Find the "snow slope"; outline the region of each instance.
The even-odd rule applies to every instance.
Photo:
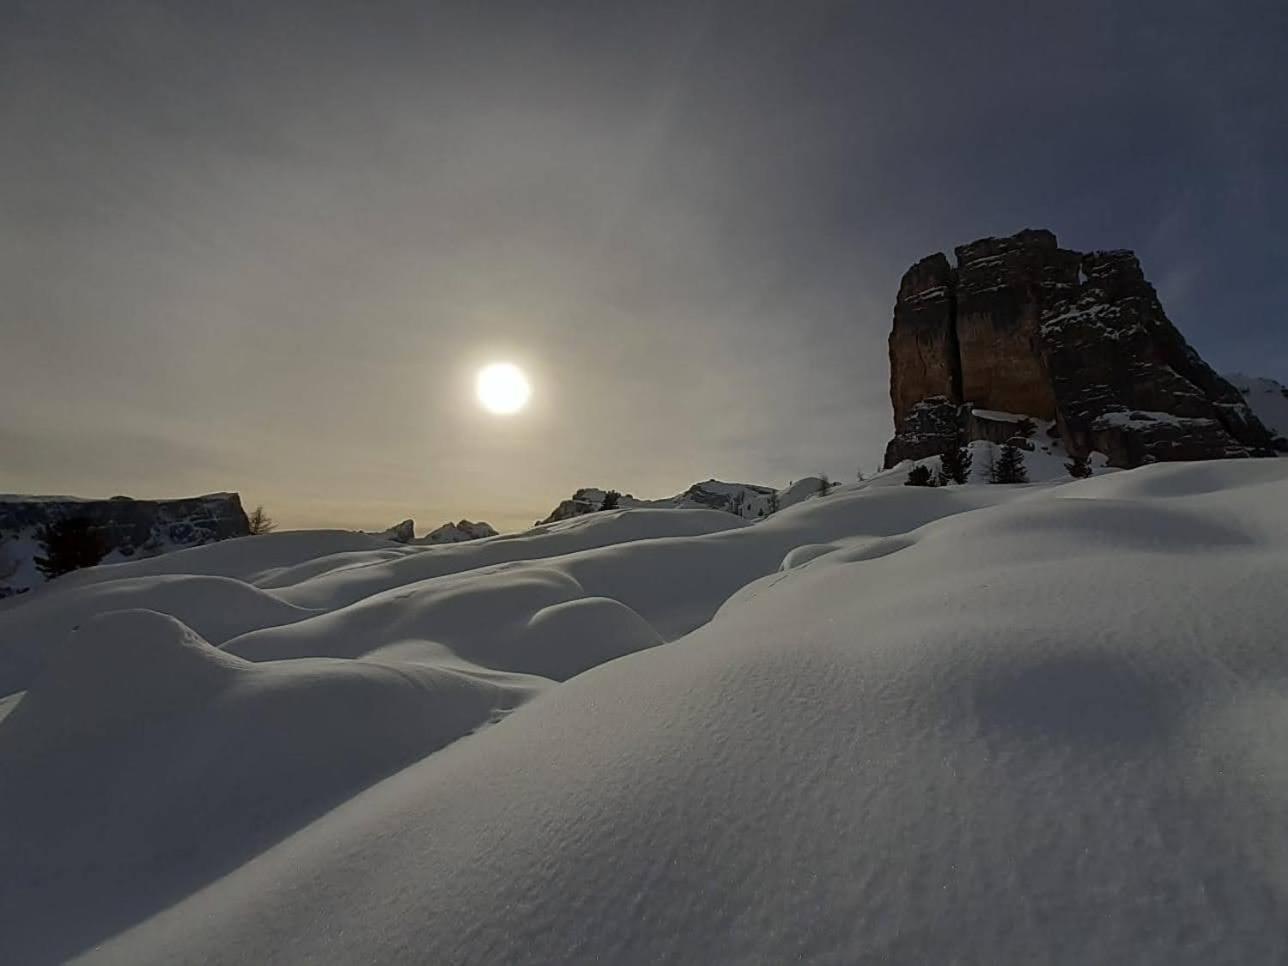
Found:
[[[1232,373],[1225,376],[1243,395],[1249,406],[1265,426],[1277,437],[1288,439],[1288,388],[1273,379],[1249,376],[1242,373]]]
[[[0,654],[28,639],[47,646],[20,699],[0,699],[0,961],[183,962],[994,962],[1271,963],[1288,957],[1288,766],[1288,655],[1281,642],[1288,611],[1288,460],[1155,465],[1062,485],[905,488],[898,469],[749,524],[717,510],[634,510],[591,514],[516,536],[445,547],[362,547],[298,534],[217,545],[160,558],[200,572],[130,573],[120,602],[103,572],[0,610]],[[247,613],[245,630],[176,594],[174,580],[211,579],[211,610]],[[242,584],[258,604],[229,606],[221,581]]]

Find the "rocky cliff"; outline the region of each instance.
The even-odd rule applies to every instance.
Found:
[[[38,534],[44,526],[66,519],[86,519],[108,548],[104,563],[147,557],[177,549],[249,534],[249,524],[237,493],[219,493],[172,500],[137,500],[122,496],[100,501],[63,497],[0,495],[0,597],[26,590],[43,582],[44,578],[34,566],[34,557],[42,552]]]
[[[981,411],[1021,414],[1053,423],[1069,454],[1105,453],[1111,465],[1128,467],[1154,461],[1274,455],[1273,436],[1251,411],[1240,392],[1206,365],[1168,318],[1133,253],[1124,250],[1083,253],[1060,248],[1054,233],[1027,229],[1011,237],[984,239],[955,248],[956,265],[939,253],[920,260],[904,274],[897,297],[890,340],[891,394],[896,433],[886,450],[885,465],[936,454],[951,440],[981,438]]]

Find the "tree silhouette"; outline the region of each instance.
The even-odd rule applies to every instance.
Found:
[[[912,486],[930,487],[934,485],[929,467],[921,464],[916,464],[909,472],[905,485]]]
[[[65,573],[98,564],[108,551],[107,543],[89,519],[80,517],[65,519],[42,527],[37,536],[44,548],[46,554],[34,558],[35,565],[46,578],[51,580]]]
[[[276,528],[276,524],[271,517],[267,514],[262,505],[257,505],[248,517],[249,535],[259,535],[271,532]]]
[[[969,480],[972,464],[972,456],[968,447],[954,441],[946,447],[940,455],[940,468],[937,480],[938,485],[945,485],[949,483],[964,484]]]
[[[1093,471],[1086,456],[1075,456],[1069,461],[1064,464],[1071,477],[1078,479],[1088,478],[1092,475]]]
[[[619,503],[621,495],[617,490],[608,490],[605,494],[600,507],[600,511],[614,510],[619,508]]]
[[[1025,466],[1022,451],[1009,441],[1000,448],[996,461],[992,461],[989,482],[999,484],[1015,484],[1028,482],[1027,470]]]

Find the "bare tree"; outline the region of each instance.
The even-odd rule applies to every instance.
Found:
[[[267,534],[275,529],[276,525],[272,518],[267,514],[262,505],[257,505],[248,517],[249,529],[249,534],[254,535]]]

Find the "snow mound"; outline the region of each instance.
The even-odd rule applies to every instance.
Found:
[[[231,578],[174,574],[94,583],[71,591],[52,587],[8,610],[0,621],[0,696],[26,688],[49,658],[59,650],[73,628],[97,614],[115,610],[146,609],[177,617],[203,638],[217,644],[253,629],[299,621],[312,613]]]
[[[489,729],[378,784],[219,882],[108,943],[93,957],[105,962],[291,959],[537,963],[552,962],[1277,962],[1286,956],[1288,772],[1273,744],[1288,734],[1288,658],[1282,646],[1288,559],[1288,480],[1250,462],[1219,465],[1230,487],[1218,495],[1190,480],[1191,496],[1087,495],[1138,478],[1178,494],[1177,476],[1209,476],[1209,467],[1153,467],[1064,487],[964,487],[908,495],[892,488],[820,498],[748,532],[794,529],[799,547],[828,513],[836,552],[759,580],[688,637],[604,664],[553,689]],[[850,528],[880,529],[879,506],[914,522],[935,501],[958,508],[906,530],[863,536]],[[1009,497],[962,510],[971,493]],[[891,552],[845,556],[867,544]],[[693,542],[733,541],[742,530]]]
[[[202,706],[252,665],[213,647],[179,620],[153,611],[140,609],[100,613],[71,634],[67,645],[59,648],[5,724],[5,752],[19,746],[26,755],[44,754],[62,744],[89,739],[163,715]]]
[[[613,659],[664,643],[657,631],[630,608],[611,598],[586,597],[542,608],[528,621],[525,648],[534,657],[529,665],[531,672],[561,681]]]
[[[601,513],[458,547],[338,548],[313,574],[302,557],[278,595],[316,610],[232,637],[218,650],[160,614],[86,617],[82,633],[143,641],[82,656],[64,647],[25,697],[0,702],[0,962],[186,962],[992,962],[1198,964],[1288,960],[1287,808],[1288,612],[1288,461],[1158,464],[1062,484],[907,488],[895,471],[803,501],[753,525],[724,512],[651,509]],[[52,737],[64,717],[111,715],[124,723]],[[28,604],[0,611],[0,641],[6,641]],[[76,607],[97,585],[49,595]]]
[[[179,573],[194,575],[225,576],[252,582],[278,569],[336,554],[359,551],[372,551],[398,554],[387,539],[357,532],[320,530],[316,531],[285,531],[233,539],[181,550],[159,557],[91,568],[64,575],[48,588],[48,594],[104,581]]]
[[[0,867],[22,874],[0,877],[0,962],[60,961],[211,882],[372,783],[503,715],[542,689],[544,682],[515,675],[490,675],[417,663],[312,659],[255,664],[214,648],[177,620],[145,610],[104,614],[87,622],[0,723]]]

